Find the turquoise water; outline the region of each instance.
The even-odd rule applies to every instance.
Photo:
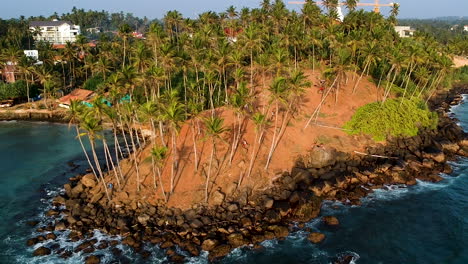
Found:
[[[468,262],[468,160],[460,159],[453,162],[454,172],[450,175],[442,175],[445,179],[439,183],[420,182],[415,187],[389,186],[363,199],[363,205],[350,207],[332,203],[326,203],[323,208],[323,214],[337,216],[342,224],[336,229],[330,229],[321,225],[320,221],[315,220],[307,224],[308,227],[326,234],[326,240],[321,245],[312,245],[307,239],[307,232],[299,231],[292,233],[286,240],[280,241],[275,240],[262,242],[264,249],[257,251],[238,249],[231,253],[222,263],[330,263],[342,255],[354,255],[354,264],[375,263],[441,263],[464,264]],[[55,256],[36,258],[32,257],[33,248],[25,247],[26,240],[36,235],[35,228],[29,227],[26,222],[32,220],[41,220],[49,205],[48,201],[71,176],[86,167],[78,142],[74,138],[74,133],[65,126],[43,123],[0,122],[0,221],[0,263],[82,263],[84,256],[77,254],[65,261]],[[126,256],[121,263],[160,263],[165,261],[164,254],[154,246],[145,248],[154,253],[149,260],[143,261],[131,253],[129,249],[120,245]],[[468,103],[453,109],[462,126],[468,130]],[[80,242],[71,243],[66,241],[66,235],[59,236],[60,246],[72,249]],[[108,251],[98,251],[105,263],[111,263],[112,258]],[[200,257],[189,259],[190,263],[207,263],[206,253]],[[70,161],[82,166],[76,171],[71,173],[71,167],[66,164]],[[94,236],[99,240],[107,238],[97,231]],[[47,242],[36,246],[44,245],[50,246],[53,242]]]

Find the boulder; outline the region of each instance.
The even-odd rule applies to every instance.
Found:
[[[197,228],[196,229],[200,228],[204,225],[203,222],[198,219],[195,219],[190,222],[190,226],[193,228]]]
[[[325,239],[325,235],[321,233],[317,232],[313,232],[308,235],[308,240],[313,243],[316,244],[321,242]]]
[[[288,236],[289,234],[289,230],[286,226],[282,226],[274,225],[275,226],[271,226],[267,229],[272,230],[275,235],[275,237],[279,238],[283,238]]]
[[[49,233],[45,236],[47,240],[54,240],[58,237],[53,233]]]
[[[228,236],[227,239],[230,245],[234,248],[236,248],[244,245],[248,243],[249,242],[245,239],[244,238],[242,234],[238,233],[233,233]]]
[[[39,242],[37,238],[32,238],[28,240],[27,240],[26,244],[28,245],[26,246],[32,246],[38,243]]]
[[[212,262],[225,256],[229,254],[231,249],[232,248],[228,245],[220,245],[216,247],[211,251],[210,250],[209,256],[208,258],[210,262]]]
[[[336,151],[334,148],[324,147],[317,147],[312,150],[307,157],[306,160],[308,167],[317,168],[321,168],[332,165],[335,163]]]
[[[208,251],[210,251],[214,249],[219,243],[217,240],[213,239],[208,239],[204,240],[201,246],[203,250]]]
[[[239,209],[237,204],[233,203],[231,203],[227,208],[228,211],[233,212],[238,210]]]
[[[85,262],[85,264],[97,264],[101,263],[101,260],[99,256],[93,255],[89,255],[91,256],[86,257]]]
[[[96,183],[95,176],[92,174],[87,174],[82,177],[81,182],[83,185],[89,188],[91,188],[95,187]]]
[[[264,201],[264,208],[266,209],[270,209],[272,208],[274,204],[274,200],[270,198],[266,198]]]
[[[299,205],[293,213],[294,219],[301,222],[307,222],[314,218],[315,218],[319,215],[320,211],[320,204],[316,205],[315,203],[307,202],[309,203],[304,203]]]
[[[143,215],[139,215],[137,218],[138,222],[144,226],[146,226],[148,221],[150,218],[151,217],[145,214],[141,214]]]
[[[36,256],[42,256],[49,255],[51,254],[51,250],[48,248],[44,247],[40,247],[35,250],[34,249],[33,255]]]
[[[54,230],[57,231],[61,231],[66,229],[66,226],[64,222],[60,221],[61,222],[58,222],[55,226]]]
[[[339,225],[339,221],[336,217],[332,216],[326,216],[322,217],[322,220],[326,225],[331,226],[337,226]]]
[[[213,205],[221,205],[223,202],[225,198],[225,194],[220,191],[216,191],[212,194],[211,201]]]

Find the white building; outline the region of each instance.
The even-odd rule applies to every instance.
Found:
[[[413,29],[409,26],[395,26],[395,30],[399,35],[400,37],[404,38],[408,37],[412,37],[415,31],[414,29]]]
[[[37,31],[38,34],[33,37],[37,41],[44,41],[48,42],[52,44],[64,44],[67,42],[76,42],[76,36],[80,34],[80,27],[77,25],[75,25],[69,21],[62,21],[55,20],[51,21],[34,21],[30,22],[30,29],[32,32]]]
[[[464,27],[464,31],[467,31],[468,33],[468,25],[465,25]]]

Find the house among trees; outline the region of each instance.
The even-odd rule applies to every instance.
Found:
[[[95,95],[93,91],[88,90],[84,89],[75,89],[69,94],[64,96],[59,99],[58,98],[59,106],[65,108],[69,108],[71,101],[75,101],[84,102],[88,101]]]
[[[409,26],[395,26],[395,30],[399,35],[400,37],[404,38],[408,37],[412,37],[415,31],[414,29],[413,29]]]
[[[48,42],[52,44],[64,44],[68,42],[75,42],[77,37],[80,33],[80,26],[76,25],[69,21],[60,21],[55,19],[52,21],[31,21],[29,27],[30,31],[34,33],[34,39],[37,41],[43,41]]]

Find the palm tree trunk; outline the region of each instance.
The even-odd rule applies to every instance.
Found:
[[[209,184],[211,173],[212,163],[214,155],[215,149],[215,145],[213,142],[212,146],[212,150],[211,152],[209,165],[208,172],[205,185],[205,203],[208,203],[208,192]]]
[[[272,141],[269,153],[267,159],[266,164],[264,169],[267,170],[269,166],[270,161],[274,150],[274,146],[276,141],[277,133],[277,126],[278,118],[279,106],[277,101],[276,103],[275,117],[274,134],[272,140]]]
[[[95,164],[100,176],[102,184],[103,184],[108,201],[110,201],[110,196],[108,190],[107,185],[103,176],[103,175],[96,152],[94,142],[90,137],[89,139]]]
[[[173,157],[171,171],[171,189],[170,191],[171,195],[174,191],[174,189],[175,173],[178,166],[177,148],[176,141],[176,134],[174,129],[173,128],[172,137],[172,149]]]
[[[106,141],[103,136],[103,143],[105,152],[104,153],[106,156],[106,152],[109,159],[110,165],[111,163],[111,168],[114,173],[119,189],[121,189],[121,185],[118,173],[114,164],[109,148]],[[117,159],[119,158],[117,157],[116,157]]]
[[[369,62],[366,62],[365,66],[363,70],[360,75],[359,79],[356,82],[353,88],[352,93],[353,94],[354,94],[356,89],[360,82],[368,66]]]
[[[196,130],[195,129],[195,125],[193,121],[193,119],[191,123],[192,135],[193,144],[194,154],[194,160],[195,172],[199,171],[198,170],[198,160],[196,136],[195,134]]]
[[[84,153],[90,167],[91,168],[94,175],[99,182],[99,179],[94,167],[92,164],[88,154],[85,148],[81,138],[80,135],[79,130],[77,125],[75,125],[76,133],[77,133],[77,137],[80,143],[82,150]]]

